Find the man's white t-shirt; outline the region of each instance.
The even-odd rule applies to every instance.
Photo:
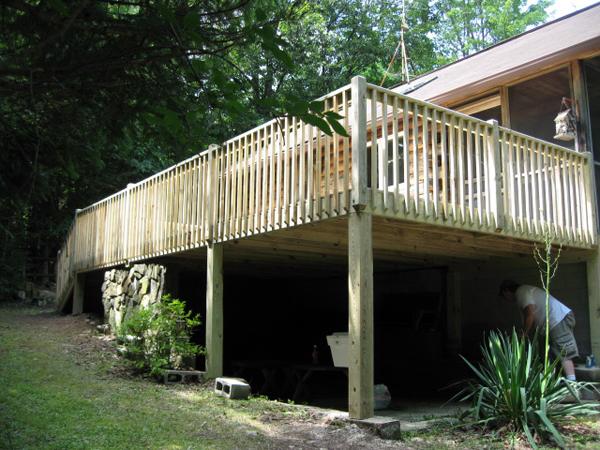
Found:
[[[515,292],[517,303],[520,308],[524,309],[529,305],[534,305],[534,317],[535,325],[541,328],[545,328],[545,313],[546,295],[545,291],[537,287],[526,285],[521,285]],[[549,325],[551,329],[559,323],[571,310],[551,295],[549,297]]]

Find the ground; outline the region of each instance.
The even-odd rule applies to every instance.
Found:
[[[299,405],[287,405],[256,397],[246,401],[234,401],[215,396],[208,385],[166,386],[147,379],[130,375],[115,355],[113,342],[96,333],[84,317],[61,316],[50,310],[11,304],[0,304],[0,448],[75,449],[79,448],[112,449],[150,448],[171,449],[241,448],[246,449],[362,449],[527,448],[522,440],[453,427],[442,422],[424,432],[406,432],[398,441],[382,440],[327,412]],[[600,422],[589,420],[569,423],[564,429],[571,448],[600,448]]]

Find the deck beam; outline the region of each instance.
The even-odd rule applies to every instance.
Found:
[[[600,248],[597,248],[589,258],[586,264],[587,270],[587,283],[588,299],[589,313],[591,352],[596,355],[600,354]]]
[[[84,300],[85,284],[85,274],[81,273],[75,273],[74,277],[73,300],[72,315],[78,315],[83,313]]]
[[[222,244],[213,244],[207,247],[207,275],[206,298],[206,372],[208,378],[215,378],[221,376],[223,371],[223,248]]]
[[[374,416],[374,349],[373,326],[373,256],[372,233],[372,214],[364,212],[354,212],[349,215],[348,224],[348,233],[349,259],[348,263],[349,309],[349,380],[348,384],[349,394],[349,414],[351,418],[358,419],[368,418]]]

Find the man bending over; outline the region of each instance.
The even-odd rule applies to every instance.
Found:
[[[562,366],[566,379],[576,381],[573,359],[579,355],[573,332],[575,325],[575,317],[571,309],[566,306],[550,294],[549,299],[549,326],[550,348],[555,355],[561,358]],[[540,288],[528,285],[521,285],[511,280],[504,280],[500,287],[500,295],[509,302],[517,304],[524,317],[524,333],[529,336],[534,328],[545,329],[546,317],[546,292]]]

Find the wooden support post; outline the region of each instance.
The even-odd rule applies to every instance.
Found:
[[[127,184],[125,199],[125,214],[123,232],[123,251],[124,259],[127,260],[127,257],[134,253],[129,251],[129,240],[130,218],[130,203],[131,191],[133,187],[136,187],[134,183]]]
[[[461,279],[460,274],[456,269],[452,267],[448,269],[446,276],[446,306],[447,328],[447,349],[450,354],[456,355],[461,351],[462,343],[462,333],[461,308],[462,304],[461,287]]]
[[[489,123],[494,127],[488,142],[488,161],[490,165],[489,169],[490,183],[490,187],[492,198],[492,206],[495,219],[496,231],[501,231],[505,226],[505,220],[504,205],[502,189],[502,175],[503,161],[500,149],[499,126],[497,120],[490,120]]]
[[[349,342],[349,414],[351,418],[360,419],[372,417],[374,413],[374,368],[373,309],[373,263],[372,240],[372,215],[365,212],[360,213],[352,212],[349,216]]]
[[[74,315],[78,315],[83,313],[84,298],[85,284],[85,275],[82,273],[76,273],[74,276],[73,302],[72,313]]]
[[[206,372],[208,378],[215,378],[222,375],[223,367],[223,248],[221,244],[211,243],[207,248],[207,276],[206,299]]]
[[[351,150],[352,156],[352,205],[356,210],[360,210],[364,209],[367,203],[367,145],[366,141],[367,135],[366,102],[366,78],[357,76],[351,79],[351,95],[353,111],[352,122],[352,146]],[[376,136],[372,141],[376,143]]]
[[[596,355],[600,354],[600,248],[596,248],[590,257],[587,262],[587,279],[588,301],[589,312],[590,332],[591,352]]]
[[[578,60],[571,62],[571,73],[577,120],[577,130],[576,149],[581,152],[588,152],[589,156],[590,184],[590,192],[593,202],[593,217],[594,232],[596,232],[598,225],[598,221],[597,217],[598,211],[598,202],[596,186],[597,180],[596,181],[594,159],[592,153],[592,142],[589,106],[587,88],[585,84],[585,77],[583,61]]]

